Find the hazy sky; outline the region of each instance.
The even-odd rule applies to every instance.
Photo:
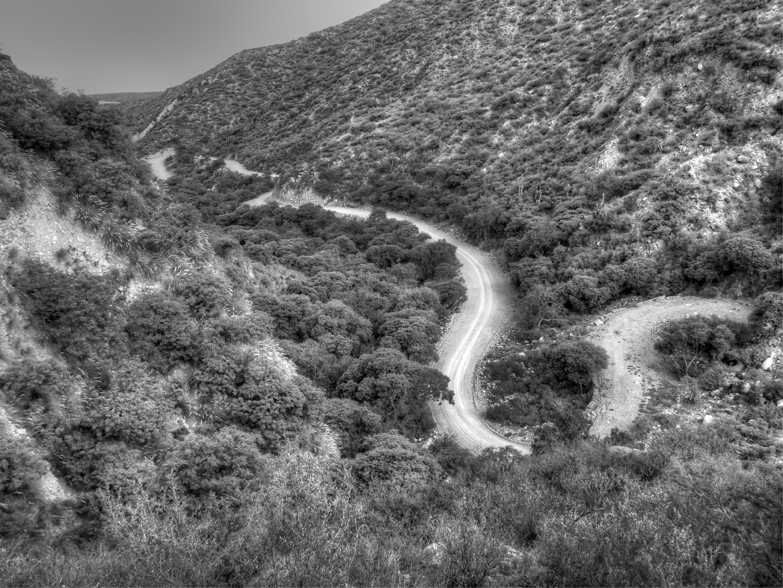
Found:
[[[163,90],[181,83],[211,68],[240,50],[286,42],[350,19],[383,4],[387,0],[0,0],[0,49],[9,55],[20,69],[39,76],[56,78],[58,86],[93,93]]]

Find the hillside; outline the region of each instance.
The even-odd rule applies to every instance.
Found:
[[[779,1],[683,2],[427,2],[395,0],[357,19],[285,45],[247,50],[132,112],[144,153],[175,146],[181,174],[191,174],[202,156],[231,156],[293,190],[311,188],[324,197],[407,210],[458,226],[469,239],[502,250],[508,270],[523,295],[533,292],[536,305],[554,299],[553,313],[594,311],[621,294],[664,294],[716,286],[749,295],[780,284],[783,157],[783,82],[781,76],[783,6]],[[764,249],[763,261],[748,265],[719,248],[730,234],[743,234],[743,241],[724,246],[748,260]]]
[[[576,225],[597,206],[610,209],[624,203],[636,215],[656,213],[662,177],[672,176],[693,201],[682,225],[700,231],[723,229],[780,154],[781,80],[783,5],[777,0],[616,2],[511,0],[502,2],[394,0],[364,16],[284,45],[247,50],[133,111],[138,131],[164,113],[140,144],[148,152],[177,144],[186,159],[196,153],[236,157],[250,168],[316,187],[325,196],[374,202],[457,223],[474,238],[493,244],[521,235],[533,216],[569,217],[555,222]],[[635,213],[631,200],[641,203]]]
[[[396,0],[356,20],[286,45],[242,52],[210,72],[147,102],[118,108],[81,95],[58,95],[47,80],[22,72],[0,53],[0,586],[566,586],[779,586],[783,578],[783,495],[781,230],[780,35],[780,3],[558,3],[433,2]],[[437,436],[427,403],[453,400],[448,378],[438,371],[438,340],[475,285],[462,280],[454,244],[430,239],[375,207],[364,221],[301,202],[312,195],[403,209],[447,223],[493,253],[523,302],[505,340],[486,361],[487,418],[526,431],[531,456],[503,447],[472,453],[448,436]],[[653,355],[662,375],[633,425],[600,439],[587,435],[594,381],[613,355],[587,340],[589,324],[616,329],[608,314],[643,298],[684,291],[755,298],[738,322],[693,314],[656,326]],[[258,196],[296,196],[299,207],[259,203]],[[142,155],[173,174],[155,182]],[[486,343],[472,334],[456,345],[467,352]],[[471,312],[471,324],[506,318]]]

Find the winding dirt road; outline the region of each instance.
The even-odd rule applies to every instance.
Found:
[[[587,410],[588,416],[594,419],[589,434],[602,439],[609,435],[615,426],[622,431],[628,430],[637,415],[646,390],[655,386],[663,375],[660,364],[661,357],[654,349],[657,328],[663,323],[695,315],[709,316],[713,315],[738,321],[747,321],[751,310],[750,306],[738,301],[677,296],[659,298],[646,301],[634,307],[623,308],[605,317],[604,323],[592,333],[591,340],[605,349],[609,356],[609,364],[598,380],[594,397]]]
[[[165,160],[175,154],[175,150],[172,148],[167,148],[142,159],[145,161],[151,166],[153,174],[157,179],[164,181],[169,179],[173,174],[166,168]]]
[[[395,213],[388,213],[388,217],[411,222],[421,231],[436,239],[443,239],[456,246],[468,297],[462,308],[439,343],[439,369],[450,378],[454,394],[454,405],[430,402],[432,412],[440,432],[453,435],[463,446],[478,451],[488,447],[510,446],[524,453],[530,453],[530,446],[513,442],[491,430],[479,417],[473,396],[474,375],[478,362],[485,354],[493,338],[502,331],[510,315],[510,297],[508,283],[484,253],[421,221]],[[609,314],[591,336],[592,341],[605,348],[609,356],[609,365],[599,379],[595,395],[587,410],[587,416],[594,420],[589,434],[601,438],[608,436],[613,428],[627,430],[637,415],[646,390],[660,378],[659,356],[654,349],[655,331],[661,323],[694,314],[716,315],[737,320],[747,320],[751,307],[738,301],[718,300],[690,297],[671,297],[650,300],[633,307],[624,308]],[[174,152],[168,149],[146,158],[157,178],[164,179],[171,177],[163,161]],[[325,207],[337,213],[367,218],[370,210],[332,206]],[[242,174],[256,174],[233,160],[226,160],[227,168]],[[268,202],[273,193],[268,193],[243,204],[257,206]]]
[[[443,239],[457,247],[457,256],[462,265],[461,270],[467,290],[467,300],[440,341],[438,348],[440,360],[437,368],[450,378],[454,396],[454,404],[430,402],[430,407],[439,430],[443,433],[454,435],[460,444],[472,450],[481,450],[488,447],[510,446],[523,453],[530,453],[530,447],[513,442],[492,431],[480,418],[473,399],[473,385],[476,366],[487,350],[492,340],[506,326],[510,313],[510,300],[508,283],[484,253],[421,221],[395,213],[387,213],[388,217],[413,223],[419,230],[437,240]],[[331,206],[324,207],[336,213],[368,218],[370,210]]]
[[[484,253],[421,221],[395,213],[388,213],[388,217],[411,222],[421,231],[437,240],[443,239],[457,247],[457,256],[462,265],[461,270],[467,291],[467,299],[439,343],[438,350],[440,360],[437,368],[449,377],[454,394],[454,404],[430,402],[431,412],[441,433],[453,435],[460,444],[469,449],[478,451],[490,447],[510,446],[523,453],[530,453],[530,446],[513,442],[492,431],[480,418],[474,402],[473,388],[475,371],[478,363],[485,354],[493,338],[505,328],[510,314],[510,296],[508,282],[493,265]],[[170,175],[163,162],[170,154],[167,150],[145,159],[151,164],[156,178],[167,179]],[[332,206],[325,206],[329,210],[342,214],[368,218],[370,210]],[[265,194],[242,204],[251,206],[265,204],[271,194]],[[237,162],[229,168],[239,173],[252,173]]]

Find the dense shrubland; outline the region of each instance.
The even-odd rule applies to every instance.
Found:
[[[246,585],[472,585],[565,585],[700,586],[777,585],[780,581],[781,474],[773,464],[740,461],[729,424],[712,426],[693,425],[659,434],[646,452],[616,453],[599,444],[578,444],[527,459],[500,449],[475,457],[445,440],[432,447],[434,456],[424,456],[404,438],[388,433],[368,438],[368,448],[357,461],[358,480],[341,460],[288,451],[274,458],[260,454],[246,434],[228,428],[208,439],[192,434],[164,467],[182,471],[180,489],[164,485],[156,491],[133,484],[121,498],[103,494],[102,534],[94,541],[31,549],[20,543],[6,543],[0,571],[10,585],[155,585],[164,584],[233,586]],[[214,470],[205,467],[207,456],[233,472],[215,486]],[[450,480],[436,482],[441,467],[450,471]]]
[[[459,227],[469,239],[503,251],[505,266],[523,296],[546,300],[548,323],[565,313],[589,313],[626,294],[651,295],[722,289],[751,296],[780,286],[781,184],[783,149],[780,138],[781,3],[776,0],[737,2],[534,2],[530,0],[431,2],[397,0],[355,20],[285,45],[247,50],[132,112],[140,130],[176,99],[174,109],[159,121],[142,143],[144,150],[175,146],[182,169],[198,167],[203,157],[232,155],[265,175],[255,181],[296,189],[312,188],[324,197],[405,210]]]
[[[37,344],[0,355],[0,577],[9,585],[661,585],[778,585],[783,581],[779,417],[780,382],[752,368],[782,319],[780,285],[781,154],[775,108],[758,98],[775,85],[779,31],[769,23],[777,3],[702,3],[688,12],[677,1],[635,6],[587,1],[542,9],[529,2],[393,3],[353,24],[286,46],[246,52],[228,62],[241,67],[199,78],[184,88],[193,111],[174,109],[141,143],[143,149],[175,145],[174,176],[162,190],[151,187],[115,111],[80,95],[57,96],[48,82],[18,72],[3,55],[0,61],[0,216],[12,215],[32,188],[49,181],[62,209],[130,262],[115,271],[98,275],[76,262],[50,267],[23,252],[7,256],[2,292],[35,329]],[[499,450],[474,456],[447,437],[419,444],[434,428],[426,400],[450,400],[446,379],[431,367],[440,330],[465,297],[453,246],[432,242],[376,209],[368,221],[341,218],[312,205],[238,207],[276,184],[313,188],[324,196],[408,210],[458,226],[468,238],[498,250],[525,308],[514,336],[525,343],[624,296],[727,289],[758,297],[751,329],[707,318],[670,324],[659,345],[682,377],[671,404],[693,402],[718,387],[733,404],[710,424],[679,420],[667,413],[603,442],[585,439],[593,376],[607,364],[603,350],[577,338],[544,341],[490,357],[490,418],[534,428],[534,456]],[[49,469],[79,497],[54,505],[43,501],[38,482]],[[221,158],[235,155],[266,175],[246,178],[224,170]],[[616,137],[617,163],[596,171],[595,160]],[[602,85],[622,62],[631,63],[632,82]],[[385,56],[356,52],[370,36]],[[747,89],[739,100],[720,67]],[[698,147],[705,156],[690,174],[689,153]],[[156,116],[171,94],[142,107]],[[274,84],[249,66],[258,58]],[[743,377],[722,382],[739,362]]]

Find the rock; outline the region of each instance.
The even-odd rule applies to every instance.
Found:
[[[747,163],[749,162],[749,158],[745,155],[738,155],[736,159],[737,162],[740,163]]]
[[[737,373],[741,371],[744,369],[744,365],[740,362],[726,368],[728,369],[727,370],[727,371],[733,373]]]
[[[625,455],[635,453],[641,453],[641,450],[629,447],[623,446],[610,446],[607,450],[611,453]]]
[[[604,324],[604,322],[600,319],[598,319],[594,321],[594,323],[596,326],[600,326]]]
[[[751,385],[749,382],[745,382],[742,387],[742,392],[746,394],[750,392],[751,390]]]
[[[770,369],[773,363],[773,359],[772,357],[768,357],[762,362],[761,367],[762,370],[767,371]]]
[[[714,417],[711,415],[704,415],[702,419],[702,423],[705,424],[710,424],[714,421]]]
[[[777,407],[779,408],[783,408],[783,399],[781,399],[777,401]]]
[[[523,553],[505,544],[504,547],[506,552],[501,562],[500,569],[501,573],[506,574],[512,573],[523,563],[525,558]]]
[[[719,388],[716,389],[710,392],[710,395],[713,397],[717,397],[721,393],[721,389]]]
[[[435,542],[425,547],[424,552],[428,561],[433,565],[440,565],[443,561],[446,549],[445,545],[439,542]]]

